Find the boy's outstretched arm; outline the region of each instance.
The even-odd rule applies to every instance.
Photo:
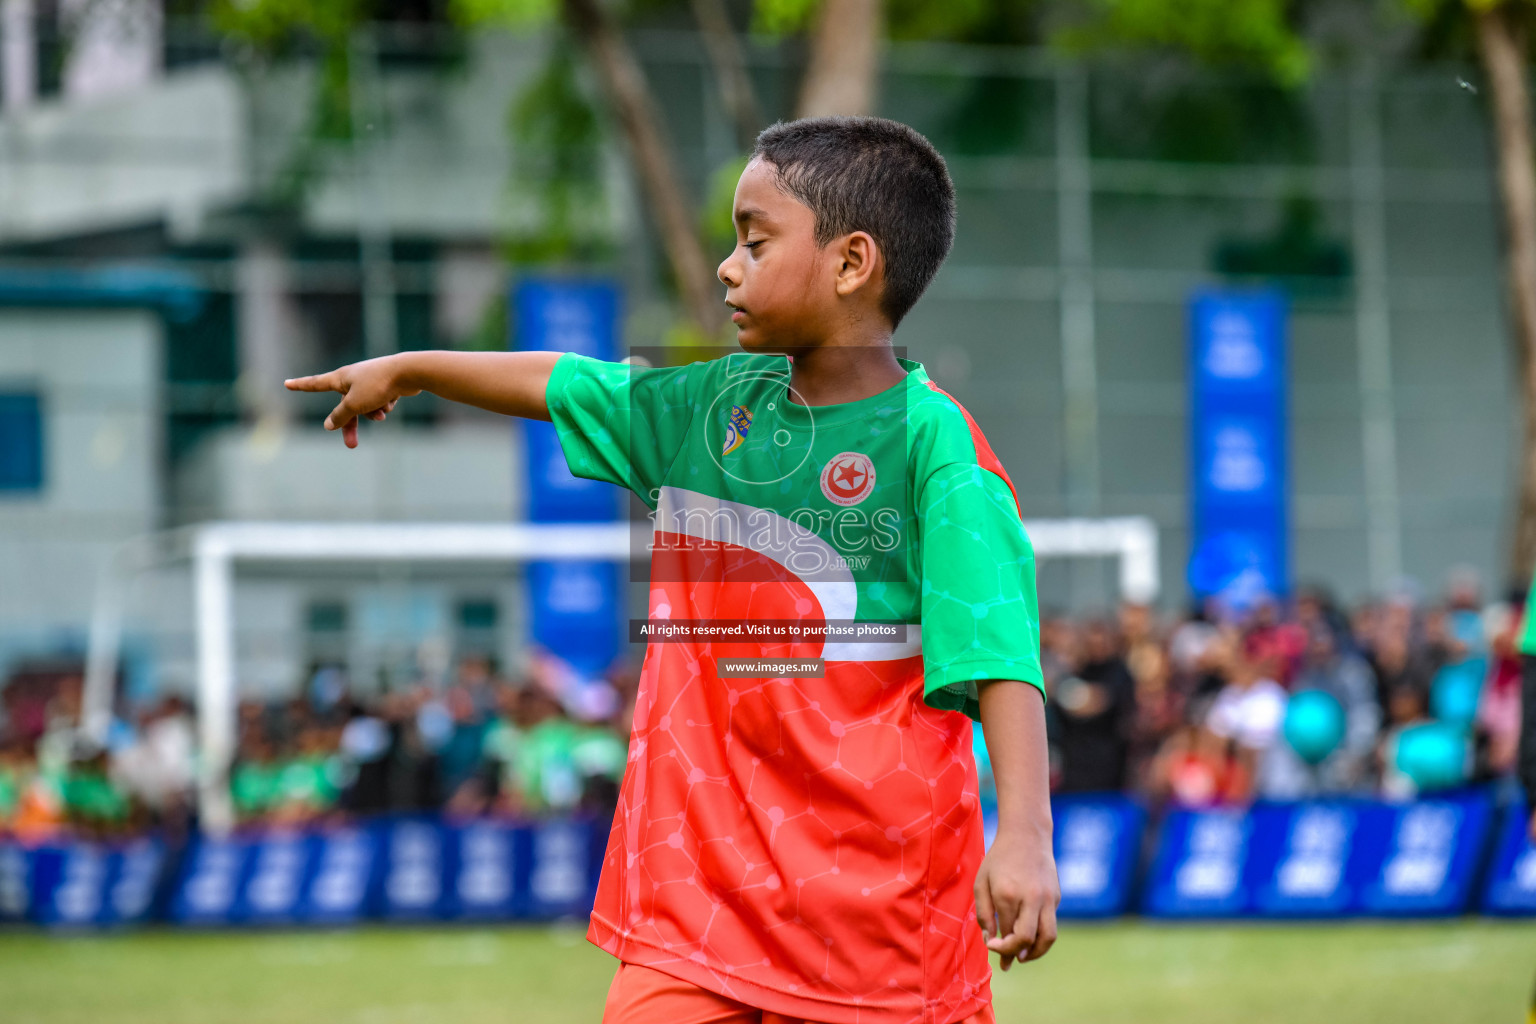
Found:
[[[996,836],[979,869],[975,884],[976,913],[989,949],[1000,954],[1002,970],[1008,970],[1013,960],[1028,961],[1043,956],[1057,939],[1056,910],[1061,896],[1053,857],[1047,745],[1043,696],[1035,686],[1013,679],[978,682],[981,721],[996,784],[998,801],[998,827]]]
[[[550,420],[544,393],[559,352],[494,352],[410,351],[350,364],[324,374],[285,380],[288,390],[317,392],[336,391],[344,396],[325,421],[326,430],[341,429],[347,448],[356,447],[359,416],[382,421],[398,399],[427,391],[443,398],[500,413],[534,419]]]

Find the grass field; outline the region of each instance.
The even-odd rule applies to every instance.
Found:
[[[374,930],[340,933],[199,934],[158,932],[106,937],[51,937],[28,933],[0,933],[0,1020],[8,1024],[388,1024],[399,1022],[554,1024],[597,1022],[614,962],[586,944],[574,927],[508,929]],[[995,977],[998,1021],[1046,1024],[1129,1022],[1140,1024],[1267,1024],[1279,1022],[1373,1024],[1489,1024],[1522,1021],[1536,966],[1536,925],[1469,921],[1448,924],[1214,927],[1161,927],[1138,923],[1068,927],[1047,959]]]

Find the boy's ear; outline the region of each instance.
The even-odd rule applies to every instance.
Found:
[[[862,288],[879,285],[883,278],[883,257],[872,236],[862,231],[855,231],[836,242],[836,268],[835,289],[838,295],[844,297],[850,296]]]

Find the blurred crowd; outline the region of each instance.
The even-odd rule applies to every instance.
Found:
[[[1513,776],[1519,735],[1520,667],[1518,644],[1525,595],[1484,603],[1475,574],[1458,572],[1439,600],[1427,601],[1407,586],[1384,600],[1367,602],[1345,612],[1323,588],[1304,588],[1290,602],[1260,599],[1238,608],[1211,599],[1176,619],[1161,620],[1144,606],[1126,605],[1115,616],[1083,620],[1049,616],[1042,624],[1053,786],[1059,792],[1131,790],[1154,802],[1200,807],[1338,793],[1409,799],[1421,792]]]
[[[598,680],[583,680],[552,656],[534,656],[524,676],[509,679],[488,656],[462,657],[447,684],[426,680],[367,699],[357,697],[342,666],[317,665],[299,697],[277,702],[243,701],[239,707],[237,746],[228,781],[238,823],[245,827],[310,824],[345,816],[395,812],[440,812],[467,817],[496,813],[523,817],[613,807],[624,768],[638,673],[620,665]],[[190,826],[198,770],[195,724],[187,702],[173,696],[144,708],[132,723],[117,722],[104,749],[85,741],[79,727],[80,677],[64,678],[41,715],[15,716],[0,735],[0,830],[34,842],[65,834],[103,838],[154,828],[180,833]],[[15,718],[31,717],[33,729],[17,728]]]
[[[1053,788],[1059,793],[1129,791],[1159,806],[1207,807],[1332,794],[1378,795],[1403,800],[1425,791],[1512,777],[1518,745],[1523,594],[1485,603],[1475,576],[1461,572],[1434,601],[1407,589],[1345,611],[1321,588],[1302,589],[1290,601],[1253,600],[1240,608],[1210,600],[1182,615],[1163,618],[1145,606],[1124,605],[1113,615],[1081,618],[1047,615],[1041,630]],[[545,814],[612,809],[624,770],[638,674],[628,663],[595,680],[581,678],[552,656],[536,654],[515,678],[483,654],[462,657],[446,679],[427,680],[362,698],[340,665],[314,665],[299,696],[278,702],[242,702],[229,790],[241,825],[300,824],[384,812],[445,812],[453,816]],[[193,711],[181,697],[165,697],[114,723],[106,745],[86,743],[80,730],[80,675],[76,673],[43,690],[11,687],[0,692],[0,830],[34,842],[63,834],[108,837],[154,827],[174,832],[189,828],[199,772]],[[990,782],[983,744],[977,739],[983,786]]]

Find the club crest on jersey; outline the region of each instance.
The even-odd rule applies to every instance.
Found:
[[[749,431],[752,421],[752,413],[743,405],[734,405],[727,422],[722,454],[728,454],[740,446]]]
[[[873,489],[875,482],[875,468],[870,458],[862,453],[844,451],[828,460],[820,475],[820,487],[826,498],[836,504],[849,506],[857,504],[866,498]]]

